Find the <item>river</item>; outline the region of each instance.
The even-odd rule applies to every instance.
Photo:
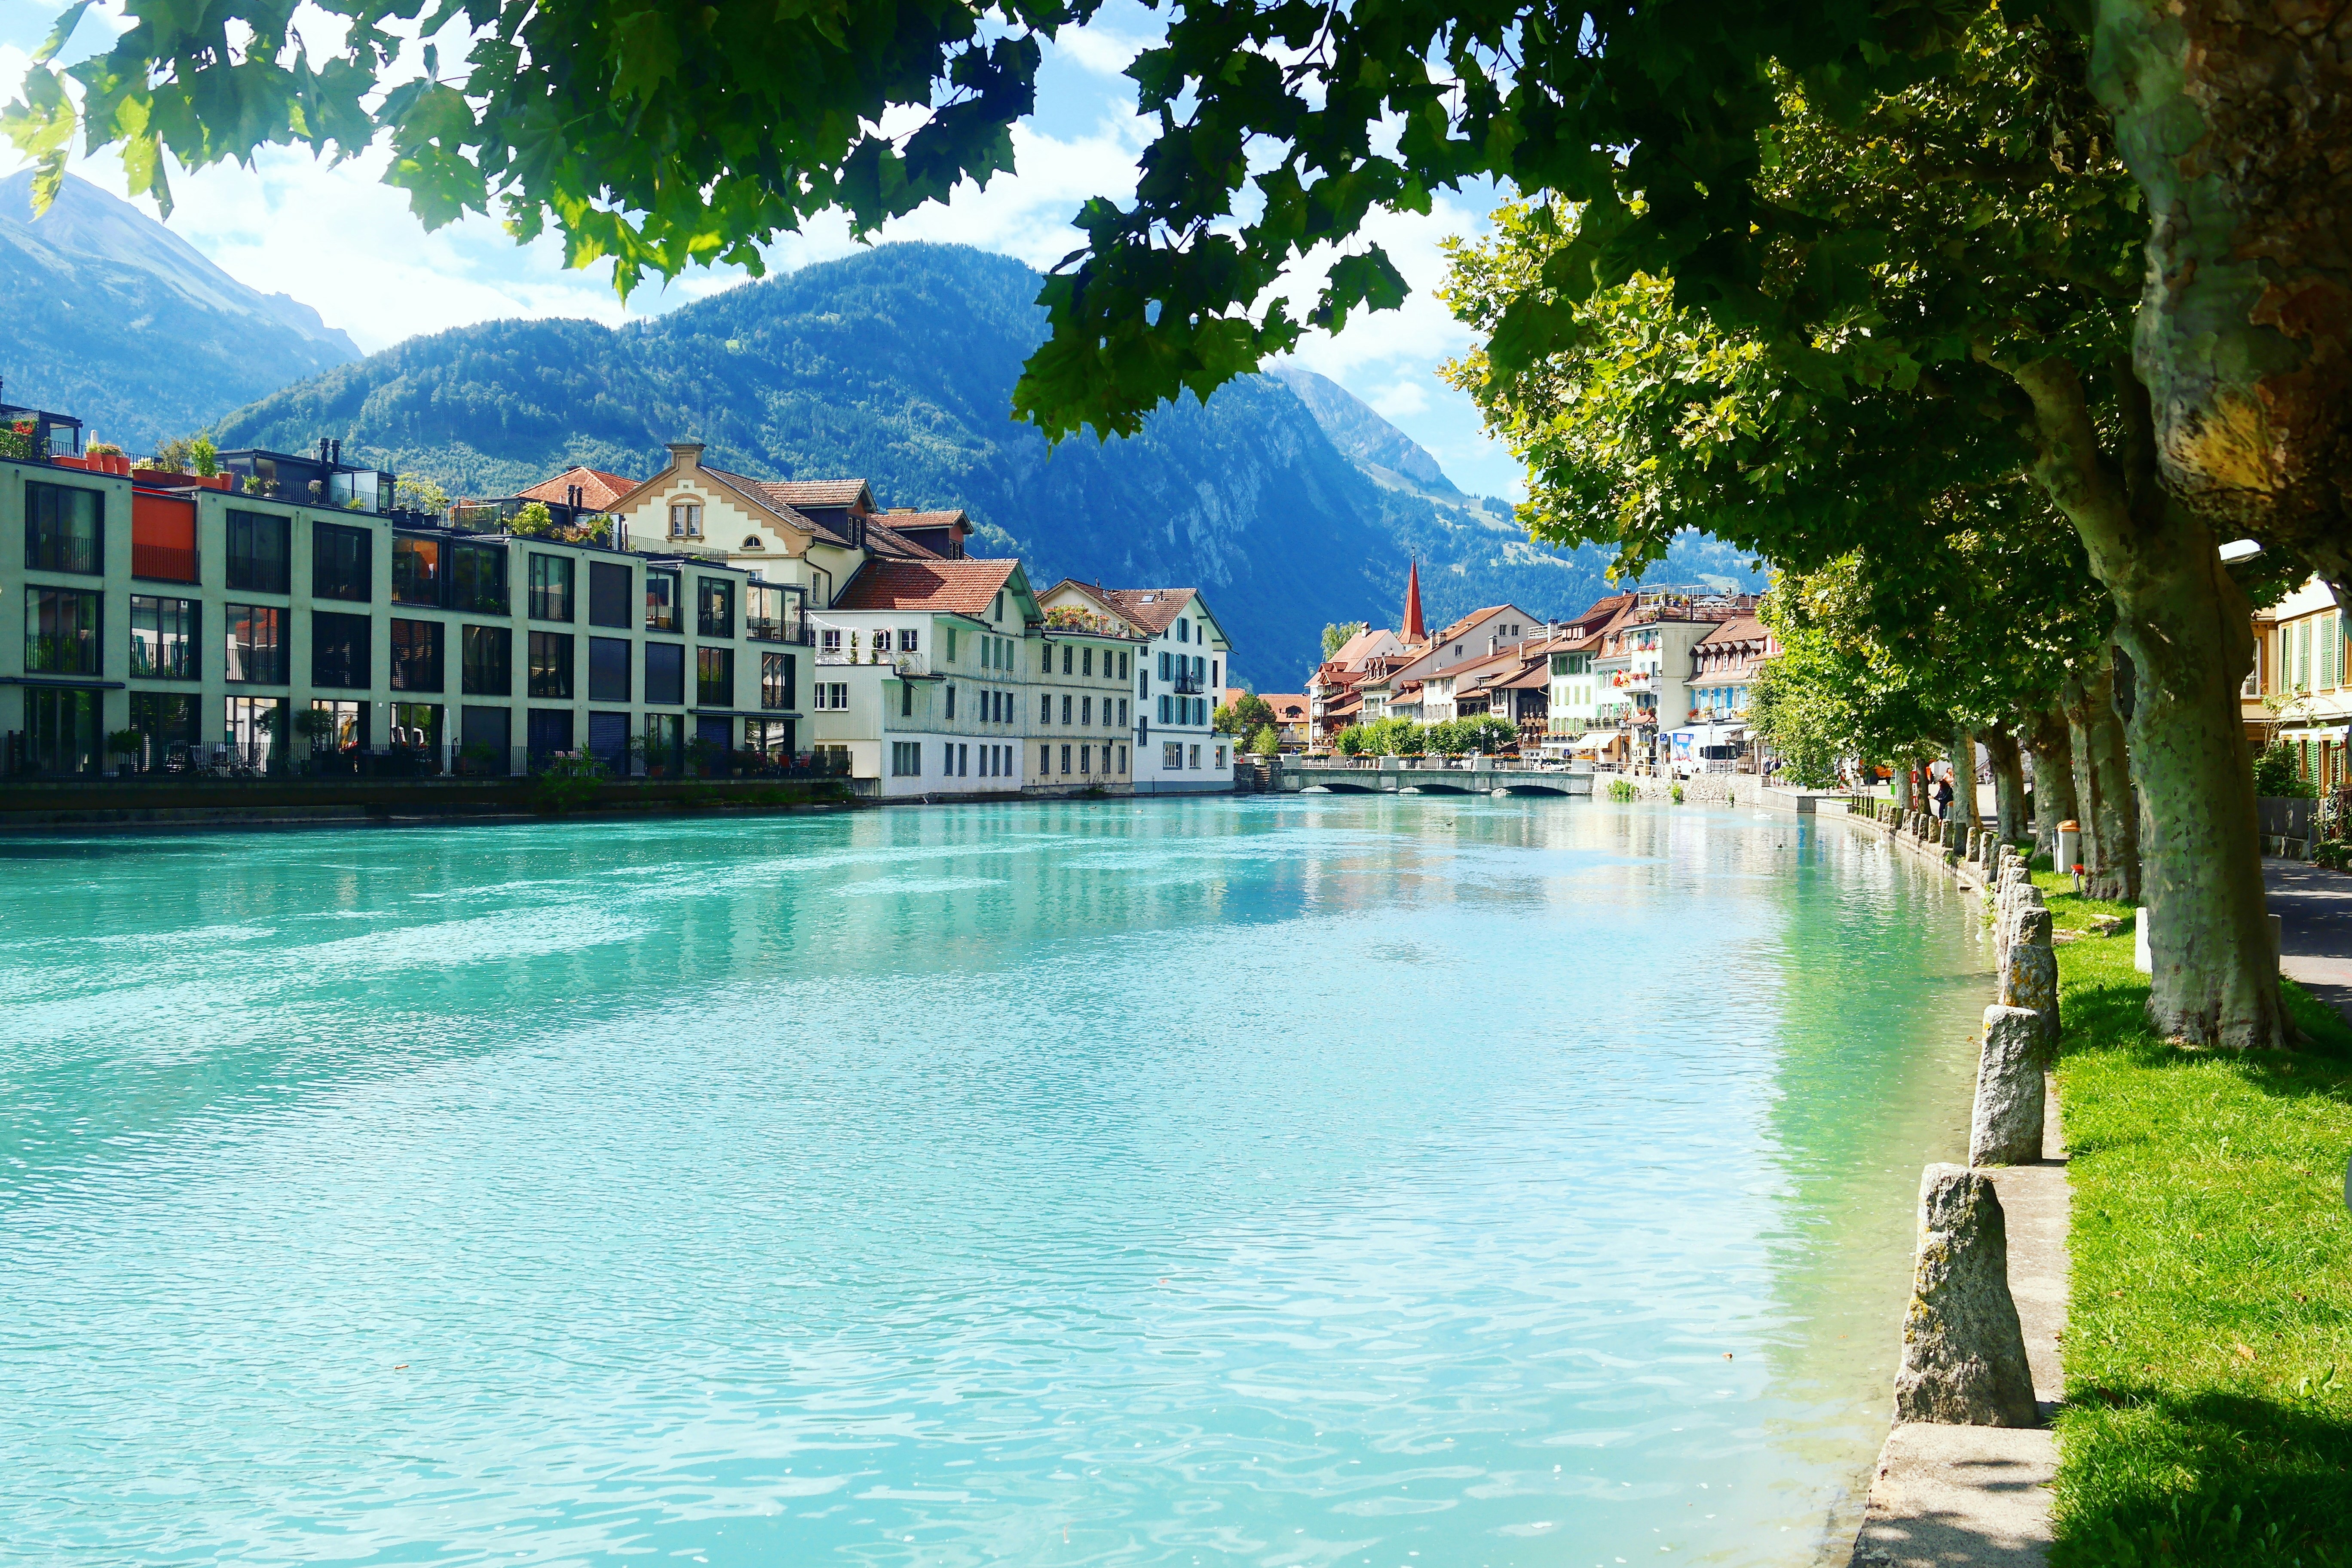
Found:
[[[1554,799],[1336,796],[996,805],[696,821],[161,836],[0,845],[0,1557],[90,1563],[1208,1564],[1575,1568],[1626,1563],[1808,1564],[1854,1511],[1886,1420],[1920,1164],[1962,1156],[1984,960],[1949,887],[1843,826],[1719,808]]]

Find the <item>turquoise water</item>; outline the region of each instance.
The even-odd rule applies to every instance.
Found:
[[[1851,1511],[1885,1426],[1919,1164],[1962,1150],[1982,961],[1949,891],[1839,825],[1595,801],[1330,797],[969,806],[697,823],[311,832],[0,846],[0,1556],[82,1563],[225,1563],[1476,1565],[1806,1563]]]

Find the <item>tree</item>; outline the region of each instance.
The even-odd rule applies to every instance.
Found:
[[[1280,748],[1278,733],[1273,725],[1260,726],[1251,739],[1247,749],[1252,754],[1263,757],[1269,757],[1278,754]]]
[[[1253,735],[1257,730],[1270,725],[1278,727],[1278,720],[1270,704],[1254,693],[1245,692],[1234,702],[1218,707],[1213,715],[1213,728],[1218,731],[1236,735]]]
[[[1328,662],[1351,639],[1367,629],[1367,623],[1360,621],[1327,625],[1322,635],[1323,658]]]
[[[1661,530],[1695,522],[1801,571],[1846,548],[1874,546],[1882,572],[1933,563],[1978,498],[2027,477],[2070,523],[2116,613],[2114,636],[2142,679],[2129,710],[2130,764],[2155,834],[2147,847],[2158,963],[2150,1013],[2165,1032],[2239,1044],[2275,1043],[2284,1022],[2268,952],[2255,828],[2235,693],[2251,651],[2245,597],[2220,563],[2210,531],[2156,482],[2143,388],[2128,360],[2138,287],[2137,194],[2110,153],[2080,46],[2051,30],[1984,21],[1958,53],[1958,67],[1832,116],[1783,78],[1786,115],[1771,132],[1777,162],[1759,185],[1817,224],[1817,241],[1765,244],[1758,283],[1771,303],[1737,331],[1680,304],[1663,279],[1591,289],[1591,215],[1549,206],[1512,209],[1496,243],[1460,254],[1452,288],[1457,311],[1490,331],[1489,349],[1456,370],[1538,473],[1529,518],[1547,538],[1619,538],[1622,566],[1654,554]],[[2128,865],[2137,816],[2127,788],[2083,792],[2084,777],[2117,778],[2121,741],[2075,749],[2079,806]],[[1554,300],[1557,351],[1532,360],[1512,318],[1542,299]],[[2091,669],[2074,711],[2098,723],[2105,688]]]
[[[397,478],[394,487],[394,504],[399,507],[435,515],[446,513],[451,500],[442,486],[429,475],[404,474]]]

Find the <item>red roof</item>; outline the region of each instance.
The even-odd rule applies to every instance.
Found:
[[[985,614],[1019,563],[1013,560],[871,559],[852,576],[834,604],[842,610],[888,610],[949,613],[978,616]]]
[[[1099,596],[1125,618],[1154,634],[1165,631],[1190,605],[1197,592],[1192,588],[1160,589],[1099,589]]]
[[[623,476],[578,465],[518,493],[520,498],[568,505],[570,487],[578,486],[582,490],[582,504],[592,510],[607,510],[623,496],[637,488],[638,482]]]
[[[861,479],[796,481],[759,481],[760,488],[789,507],[845,508],[853,510],[871,510],[872,502],[866,482]]]

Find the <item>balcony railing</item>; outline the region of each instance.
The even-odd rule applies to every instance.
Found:
[[[1177,694],[1198,695],[1204,691],[1204,677],[1186,671],[1175,675],[1170,684],[1171,689]]]
[[[197,551],[134,542],[132,547],[132,575],[138,578],[194,584],[199,581]]]
[[[803,616],[766,616],[746,615],[745,634],[750,640],[801,646],[812,646],[814,642],[814,627]]]

